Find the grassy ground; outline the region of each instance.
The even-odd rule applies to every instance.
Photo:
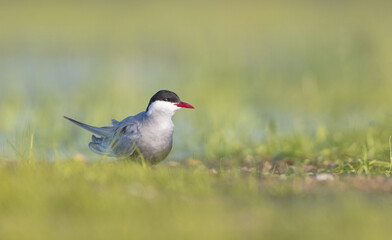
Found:
[[[215,174],[200,166],[191,168],[175,167],[161,167],[154,169],[146,169],[127,163],[117,163],[101,162],[87,163],[67,161],[51,163],[47,162],[10,164],[0,165],[1,187],[0,203],[1,208],[0,229],[2,239],[109,239],[150,238],[171,239],[243,239],[314,239],[379,239],[391,234],[390,226],[392,180],[381,178],[348,177],[336,176],[334,180],[327,180],[298,176],[279,176],[234,170]]]
[[[0,239],[127,239],[132,238],[207,239],[381,239],[391,234],[389,223],[392,183],[390,179],[392,164],[390,140],[392,133],[392,111],[390,107],[392,83],[392,59],[391,4],[386,1],[349,1],[339,2],[317,1],[283,1],[276,3],[266,1],[194,2],[135,2],[113,1],[15,2],[0,2],[0,200]],[[144,110],[151,95],[160,89],[174,90],[185,101],[197,107],[194,111],[179,110],[174,118],[176,128],[173,151],[165,162],[150,169],[129,163],[100,158],[88,150],[89,134],[65,121],[61,116],[66,115],[94,125],[108,125],[112,118],[119,120]]]

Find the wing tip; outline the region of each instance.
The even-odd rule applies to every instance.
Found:
[[[68,120],[72,122],[76,122],[76,120],[70,118],[64,115],[63,117]]]

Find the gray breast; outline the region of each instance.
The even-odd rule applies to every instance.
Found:
[[[145,159],[151,163],[156,163],[164,159],[170,152],[172,148],[173,138],[173,134],[174,126],[170,118],[170,122],[151,123],[146,123],[140,126],[140,137],[136,143],[140,151]]]

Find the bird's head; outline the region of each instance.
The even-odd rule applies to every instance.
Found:
[[[161,90],[154,94],[150,100],[150,101],[146,110],[147,114],[150,115],[153,113],[167,114],[172,116],[178,109],[183,108],[189,108],[194,109],[194,107],[186,102],[182,102],[178,96],[178,95],[173,92],[166,90]]]

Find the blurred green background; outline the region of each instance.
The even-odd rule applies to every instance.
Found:
[[[263,1],[103,1],[0,1],[0,239],[128,239],[132,238],[182,239],[383,239],[390,235],[392,159],[390,155],[389,137],[392,133],[392,94],[392,1],[319,0]],[[90,152],[87,146],[90,134],[63,119],[63,115],[97,126],[109,125],[111,118],[119,120],[145,110],[150,97],[160,89],[172,90],[197,109],[178,111],[174,118],[176,127],[173,151],[165,161],[152,169],[144,169],[135,164],[108,161]]]
[[[382,141],[387,141],[392,129],[388,126],[391,119],[390,101],[392,52],[391,5],[389,1],[217,1],[58,1],[54,2],[2,1],[0,9],[0,129],[1,157],[15,158],[13,146],[23,152],[24,135],[34,134],[36,151],[50,158],[66,158],[78,153],[94,158],[87,147],[89,134],[63,120],[63,114],[94,125],[108,125],[112,118],[121,119],[144,110],[150,97],[159,89],[173,90],[184,100],[196,106],[196,111],[181,111],[175,115],[175,144],[170,159],[179,160],[188,157],[206,158],[228,156],[265,155],[268,151],[262,146],[267,144],[270,132],[290,138],[294,133],[314,135],[318,129],[335,132],[365,130],[370,126],[383,124],[386,133]],[[358,141],[365,139],[364,134]]]

